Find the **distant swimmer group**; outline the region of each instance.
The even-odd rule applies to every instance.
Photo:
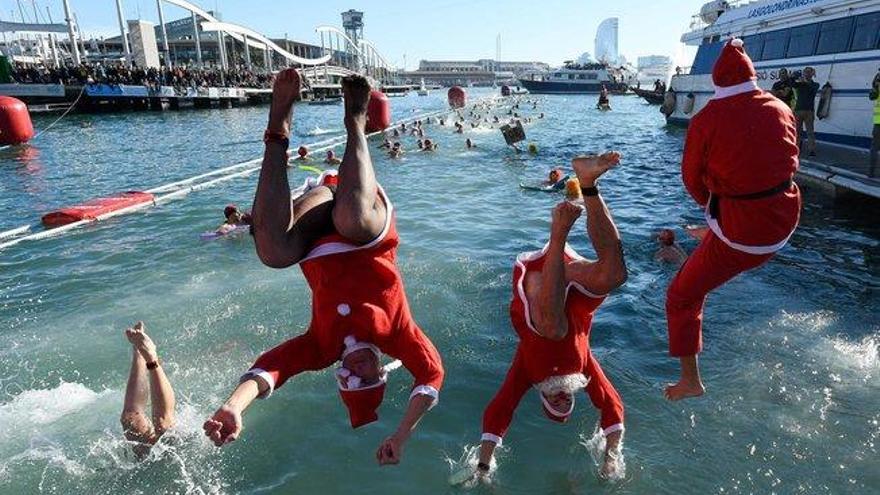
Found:
[[[291,122],[294,104],[300,97],[300,76],[295,69],[285,69],[276,76],[264,141],[265,149],[251,214],[227,205],[219,232],[247,225],[254,238],[257,257],[266,266],[282,270],[298,264],[311,292],[311,320],[305,330],[256,356],[226,399],[203,423],[204,434],[219,448],[243,437],[243,413],[258,399],[267,399],[300,374],[333,369],[331,394],[338,394],[352,429],[376,423],[386,392],[401,406],[395,422],[374,451],[378,465],[397,465],[420,422],[438,403],[446,374],[441,353],[411,311],[396,255],[401,242],[396,220],[397,207],[376,178],[366,132],[370,87],[364,76],[343,77],[345,146],[341,159],[330,149],[323,163],[333,166],[291,190],[288,175]],[[516,345],[506,375],[495,369],[489,379],[499,385],[493,398],[485,397],[478,452],[472,462],[455,473],[449,482],[488,481],[498,467],[497,449],[504,442],[523,397],[534,389],[543,415],[555,424],[569,421],[582,392],[597,411],[596,437],[602,445],[597,472],[601,479],[618,479],[623,473],[624,401],[611,381],[616,365],[606,374],[590,346],[594,318],[608,297],[627,282],[628,273],[622,240],[600,189],[600,180],[620,166],[622,154],[611,151],[572,157],[568,176],[560,167],[521,188],[566,196],[549,211],[550,227],[543,248],[514,256],[508,313]],[[675,230],[657,231],[655,260],[680,268],[667,289],[665,305],[669,355],[680,361],[680,376],[662,392],[670,402],[705,394],[697,358],[702,349],[703,307],[708,294],[740,274],[765,264],[785,245],[798,225],[801,203],[800,191],[792,179],[798,167],[798,123],[789,106],[757,87],[755,68],[737,39],[725,44],[712,73],[716,96],[691,120],[682,160],[682,179],[687,192],[704,211],[706,226],[687,229],[699,242],[690,255],[676,242]],[[129,385],[121,418],[125,434],[141,457],[174,422],[174,393],[160,365],[156,348],[140,323],[125,332],[133,347]],[[429,156],[438,149],[434,122],[453,134],[473,134],[475,128],[507,128],[506,144],[523,143],[522,124],[518,105],[537,110],[537,100],[508,100],[511,119],[494,114],[487,103],[397,125],[383,136],[378,155],[394,159],[394,167],[405,164],[402,140]],[[595,259],[586,259],[568,243],[581,216],[582,233],[595,252]],[[405,370],[413,378],[407,387],[390,386],[392,378]],[[301,145],[293,161],[309,161],[309,149]],[[597,106],[611,108],[605,88]],[[533,239],[522,239],[522,251],[535,248]],[[533,422],[537,410],[520,417],[520,423]],[[464,140],[465,150],[476,147],[471,137]],[[529,151],[538,154],[537,143],[528,144]]]

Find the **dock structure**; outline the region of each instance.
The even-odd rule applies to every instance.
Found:
[[[811,156],[801,153],[799,176],[808,182],[816,185],[830,192],[834,197],[859,195],[880,201],[880,177],[869,177],[869,171],[870,162],[869,151],[865,150],[828,145],[821,142],[817,144],[816,156]]]

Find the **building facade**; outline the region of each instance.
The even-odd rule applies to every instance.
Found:
[[[598,26],[595,41],[595,56],[597,61],[617,65],[619,61],[618,36],[619,26],[619,18],[610,18],[605,20]]]
[[[542,62],[499,61],[491,59],[482,59],[474,61],[437,61],[421,60],[417,70],[400,73],[402,78],[411,83],[417,83],[423,78],[427,84],[437,84],[446,86],[457,85],[491,85],[495,83],[508,82],[527,72],[549,70],[549,65]]]

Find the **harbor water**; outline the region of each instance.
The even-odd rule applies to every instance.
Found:
[[[655,263],[653,232],[674,227],[688,251],[695,247],[682,226],[699,223],[702,214],[683,189],[679,169],[685,131],[666,127],[658,110],[635,97],[613,97],[611,113],[595,111],[595,96],[542,96],[537,111],[523,104],[521,114],[547,116],[525,126],[539,153],[513,154],[496,129],[468,130],[464,136],[432,123],[426,130],[441,146],[435,153],[416,153],[414,137],[401,138],[408,152],[401,160],[388,159],[371,139],[375,171],[395,205],[402,242],[399,261],[414,315],[443,355],[447,376],[439,405],[428,414],[406,446],[401,466],[379,468],[374,450],[400,419],[411,381],[403,369],[392,374],[378,423],[352,431],[330,371],[300,375],[246,412],[242,439],[218,451],[201,433],[201,424],[224,400],[258,353],[304,331],[310,318],[310,293],[298,269],[274,270],[260,264],[249,236],[205,242],[198,235],[220,225],[225,204],[251,205],[257,174],[235,179],[145,211],[103,221],[56,238],[22,243],[0,252],[0,494],[241,493],[366,493],[629,494],[692,493],[863,494],[880,492],[880,224],[829,208],[817,192],[806,189],[802,224],[787,247],[770,264],[740,277],[708,297],[702,365],[707,396],[678,403],[664,401],[662,387],[677,377],[678,363],[667,355],[664,292],[676,269]],[[602,183],[602,192],[623,237],[630,279],[599,308],[591,334],[592,349],[626,404],[625,477],[613,483],[599,481],[590,452],[598,414],[581,395],[573,420],[563,426],[545,420],[534,391],[523,400],[500,454],[493,484],[452,488],[446,479],[479,440],[482,411],[505,376],[517,341],[508,317],[512,264],[517,253],[539,249],[548,238],[550,210],[561,196],[522,190],[519,183],[538,180],[580,152],[620,149],[625,159]],[[35,222],[48,210],[119,191],[150,188],[261,156],[267,106],[225,110],[69,116],[28,147],[0,151],[0,231]],[[145,462],[135,462],[122,438],[119,420],[131,349],[121,331],[136,320],[145,320],[178,397],[178,425]],[[342,134],[342,106],[297,105],[292,147]],[[446,106],[445,93],[392,99],[395,120]],[[573,231],[570,243],[585,256],[592,254],[582,222]],[[292,168],[292,182],[300,183],[309,173]],[[38,117],[34,126],[44,128],[53,118]],[[465,150],[465,137],[475,140],[476,149]]]

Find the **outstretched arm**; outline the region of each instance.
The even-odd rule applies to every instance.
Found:
[[[595,294],[603,296],[621,285],[628,279],[621,239],[607,206],[600,195],[584,196],[584,202],[588,234],[598,259],[594,262],[580,260],[568,264],[569,278],[576,281]],[[578,175],[581,186],[585,188],[595,187],[597,180],[608,170],[617,165],[621,157],[619,153],[611,152],[595,157],[576,158],[573,162],[573,166]]]
[[[418,394],[411,398],[403,418],[394,434],[384,440],[376,452],[376,458],[380,465],[385,465],[398,464],[401,458],[403,446],[409,438],[419,422],[422,418],[434,404],[434,398],[428,395]]]
[[[290,135],[290,121],[293,103],[300,98],[300,81],[295,69],[288,69],[279,73],[274,84],[264,156],[252,211],[253,217],[253,231],[257,254],[265,265],[275,268],[284,268],[295,264],[303,254],[292,229],[291,193],[287,175],[287,144],[281,139]]]

